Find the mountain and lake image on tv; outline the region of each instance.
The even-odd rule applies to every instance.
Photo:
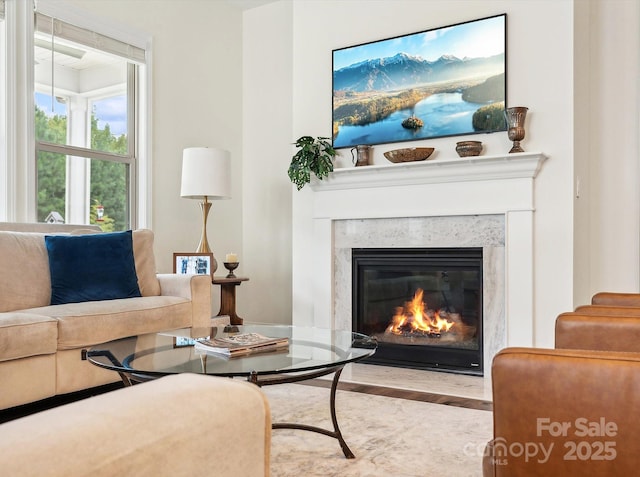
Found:
[[[507,130],[504,116],[506,91],[506,14],[495,16],[345,48],[333,50],[333,146],[337,148],[398,142],[452,136],[493,132]]]

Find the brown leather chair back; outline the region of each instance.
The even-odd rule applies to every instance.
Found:
[[[604,292],[600,292],[593,295],[591,303],[594,305],[627,306],[636,307],[640,307],[640,294],[636,293],[626,293]]]
[[[507,348],[496,355],[492,367],[494,419],[494,439],[488,447],[491,455],[484,456],[484,476],[511,477],[601,477],[638,475],[640,464],[638,445],[640,441],[640,421],[637,411],[640,407],[640,355],[633,353],[619,353],[571,350],[554,350],[530,348]]]
[[[640,316],[607,316],[584,314],[573,312],[566,312],[557,317],[555,327],[555,347],[563,349],[578,349],[608,351],[640,352]]]
[[[581,314],[591,314],[605,316],[640,316],[640,307],[623,306],[605,305],[582,305],[577,307],[574,311]]]

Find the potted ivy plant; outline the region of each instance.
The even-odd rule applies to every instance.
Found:
[[[294,143],[298,150],[292,158],[288,171],[288,175],[292,183],[296,185],[297,190],[301,190],[311,179],[311,173],[315,174],[317,178],[321,180],[333,171],[333,162],[336,152],[332,145],[328,142],[329,138],[325,137],[320,137],[314,138],[310,136],[302,136]]]

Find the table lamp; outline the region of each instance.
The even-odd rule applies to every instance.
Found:
[[[202,229],[200,241],[196,253],[213,253],[209,245],[207,237],[207,219],[211,204],[210,199],[230,199],[230,156],[228,151],[217,148],[197,147],[183,149],[181,191],[181,197],[201,200],[200,205],[202,212]],[[212,273],[217,269],[217,263],[214,256],[212,267]]]

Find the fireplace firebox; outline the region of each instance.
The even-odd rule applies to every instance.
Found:
[[[367,362],[375,364],[437,370],[478,375],[483,375],[482,302],[482,248],[352,248],[353,308],[353,330],[372,336],[378,341],[378,350]]]

